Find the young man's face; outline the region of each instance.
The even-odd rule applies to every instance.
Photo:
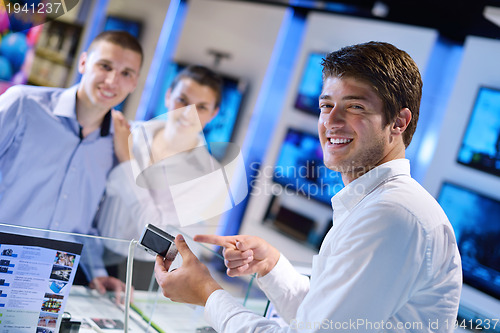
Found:
[[[116,44],[105,41],[100,41],[87,53],[82,54],[79,61],[79,71],[82,75],[82,77],[78,91],[78,98],[81,98],[86,105],[101,110],[108,110],[122,102],[136,87],[139,75],[141,64],[141,55],[134,51],[122,47]]]
[[[404,157],[404,147],[402,150],[403,156],[401,156],[401,137],[398,141],[393,137],[392,124],[383,127],[384,122],[383,103],[381,99],[367,83],[348,77],[340,79],[336,77],[330,77],[325,80],[319,103],[321,112],[318,123],[318,132],[323,151],[325,165],[329,168],[341,172],[345,185],[376,166],[396,158]]]
[[[169,112],[169,121],[173,122],[178,130],[186,130],[195,125],[198,127],[204,128],[217,114],[219,109],[216,105],[216,93],[209,86],[201,85],[195,81],[189,78],[182,78],[176,85],[173,90],[168,90],[166,95],[165,104],[169,111],[173,111],[193,104],[196,106],[197,116],[199,119],[199,124],[195,114],[189,112],[190,108],[186,109],[188,112]],[[193,124],[194,121],[198,124]]]

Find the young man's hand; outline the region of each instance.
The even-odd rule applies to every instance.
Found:
[[[224,248],[223,253],[225,260],[225,264],[227,268],[227,275],[232,276],[238,276],[256,273],[260,276],[264,276],[274,268],[280,256],[280,252],[268,243],[259,237],[243,235],[231,236],[205,235],[195,235],[194,240],[198,242],[202,242],[220,246]]]
[[[164,259],[160,256],[156,256],[155,271],[155,276],[157,281],[163,292],[164,296],[176,302],[188,303],[205,306],[207,299],[214,291],[222,288],[212,277],[206,266],[200,262],[196,256],[191,251],[187,245],[182,235],[178,235],[175,239],[175,244],[183,260],[182,266],[170,272],[168,272],[172,262]]]
[[[122,304],[123,302],[122,293],[125,292],[125,284],[120,280],[114,277],[106,276],[101,277],[97,277],[92,280],[89,285],[90,288],[95,289],[100,293],[103,294],[107,291],[115,291],[115,299],[117,304]]]
[[[121,112],[114,110],[113,109],[112,114],[114,129],[114,135],[113,139],[115,154],[117,158],[120,163],[127,161],[131,159],[129,148],[129,137],[131,133],[130,129],[130,125],[126,119]]]

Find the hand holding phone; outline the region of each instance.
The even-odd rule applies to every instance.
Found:
[[[157,254],[163,257],[167,260],[172,261],[174,260],[178,252],[174,242],[175,237],[166,232],[151,224],[146,225],[140,238],[139,243],[146,251],[156,256]]]

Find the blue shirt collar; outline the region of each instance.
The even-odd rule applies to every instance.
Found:
[[[53,114],[57,116],[74,119],[77,122],[76,111],[76,105],[77,91],[79,86],[78,84],[66,89],[62,92],[58,101],[54,108]],[[105,116],[101,125],[100,136],[103,137],[109,134],[114,134],[114,130],[113,121],[111,114],[111,109]]]
[[[71,118],[76,120],[76,96],[78,85],[75,85],[67,89],[62,92],[58,101],[54,108],[53,113],[57,116]]]

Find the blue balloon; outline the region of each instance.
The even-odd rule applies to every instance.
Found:
[[[7,81],[11,79],[13,71],[10,63],[8,59],[2,56],[0,56],[0,78],[1,80],[5,80]]]
[[[1,42],[0,47],[0,54],[6,57],[10,62],[13,68],[13,72],[17,72],[23,63],[28,50],[27,37],[22,33],[17,32],[15,33],[10,33],[4,36]]]

